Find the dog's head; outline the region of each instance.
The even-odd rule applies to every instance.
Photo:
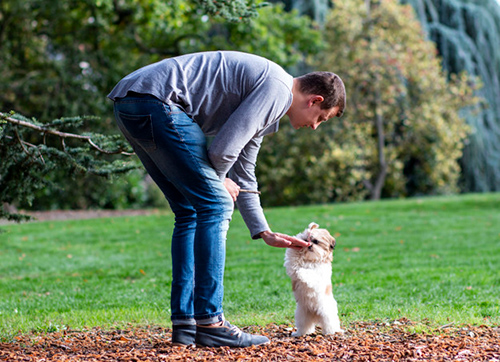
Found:
[[[315,262],[332,262],[333,258],[333,253],[336,243],[335,238],[325,229],[321,229],[318,224],[312,222],[304,231],[296,236],[298,238],[310,242],[310,246],[302,249],[300,252],[305,260]]]

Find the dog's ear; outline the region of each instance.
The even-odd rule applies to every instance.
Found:
[[[312,230],[319,227],[319,225],[313,222],[311,222],[308,227],[310,231],[311,230]]]
[[[332,235],[330,238],[330,249],[333,251],[335,248],[336,244],[336,240]]]

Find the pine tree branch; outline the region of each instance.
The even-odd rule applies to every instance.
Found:
[[[21,120],[15,119],[1,112],[0,113],[0,119],[4,120],[10,123],[29,128],[42,132],[44,135],[49,134],[54,135],[61,138],[64,149],[64,138],[70,138],[82,140],[87,142],[95,149],[102,153],[107,154],[120,154],[130,156],[135,154],[131,153],[122,151],[111,151],[105,150],[97,145],[93,140],[91,136],[87,136],[64,132],[46,128],[32,123]]]

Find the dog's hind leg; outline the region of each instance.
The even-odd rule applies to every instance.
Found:
[[[295,313],[295,320],[297,331],[291,334],[293,336],[300,336],[313,333],[315,330],[316,315],[300,305],[301,304],[297,304],[297,307]]]
[[[336,316],[321,316],[320,319],[319,324],[322,330],[322,334],[326,335],[329,334],[340,333],[344,333],[344,330],[340,327],[340,323],[338,317]]]
[[[320,313],[319,318],[319,324],[322,329],[322,333],[326,335],[327,334],[341,333],[345,332],[341,328],[338,313],[337,305],[336,301],[332,298],[328,304],[328,308]]]

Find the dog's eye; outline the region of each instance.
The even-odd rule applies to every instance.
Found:
[[[313,242],[311,243],[318,244],[319,244],[318,240],[314,239],[310,240]]]

